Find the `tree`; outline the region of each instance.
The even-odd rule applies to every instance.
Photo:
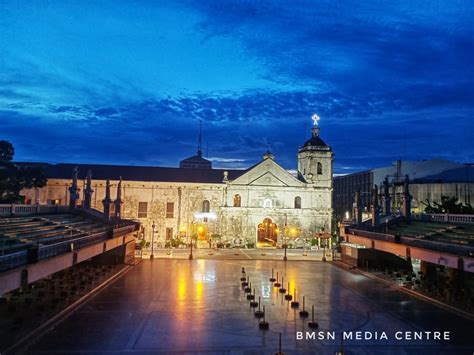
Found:
[[[421,202],[426,206],[424,212],[429,213],[438,213],[461,214],[470,214],[474,213],[474,209],[470,204],[464,205],[462,203],[458,203],[456,197],[446,196],[441,196],[441,203],[433,202],[433,206],[427,198],[426,202]]]
[[[39,188],[46,185],[47,180],[42,169],[41,168],[27,167],[18,167],[12,162],[14,154],[14,147],[10,142],[2,140],[0,143],[0,203],[17,203],[22,202],[22,198],[20,195],[20,191],[25,188]]]

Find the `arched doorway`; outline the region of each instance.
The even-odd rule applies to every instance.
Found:
[[[207,229],[205,225],[199,224],[198,224],[196,229],[197,239],[200,240],[206,240],[207,238]]]
[[[259,247],[266,247],[264,246],[270,247],[275,246],[277,242],[277,227],[275,223],[269,218],[265,218],[262,223],[258,224],[257,239],[257,243]]]

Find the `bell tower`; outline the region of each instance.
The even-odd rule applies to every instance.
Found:
[[[333,157],[334,155],[330,146],[327,146],[325,142],[320,137],[320,127],[318,126],[319,116],[315,114],[312,116],[313,122],[313,126],[311,129],[311,138],[305,142],[298,152],[298,174],[299,178],[307,183],[322,187],[332,188],[333,164]]]

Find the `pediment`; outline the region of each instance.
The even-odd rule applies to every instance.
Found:
[[[251,168],[244,174],[230,183],[233,185],[238,185],[273,186],[279,187],[288,186],[304,186],[304,184],[283,168],[272,159],[266,159]]]
[[[250,182],[249,185],[264,186],[288,186],[288,184],[281,180],[270,172],[267,172],[257,178],[253,181]]]

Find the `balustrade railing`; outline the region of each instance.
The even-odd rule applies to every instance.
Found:
[[[0,204],[0,217],[6,217],[23,216],[39,214],[58,213],[63,213],[68,211],[68,205],[33,205],[11,204]]]
[[[412,219],[415,220],[427,221],[440,222],[461,223],[470,224],[474,224],[474,215],[470,214],[440,214],[418,213],[412,213]]]

